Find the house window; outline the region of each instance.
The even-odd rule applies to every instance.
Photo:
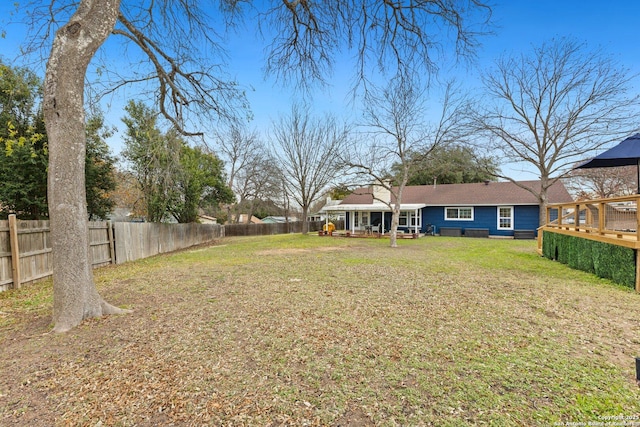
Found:
[[[361,225],[364,226],[368,226],[369,224],[369,212],[361,212]]]
[[[399,226],[406,227],[408,223],[408,212],[406,211],[402,211],[400,212],[399,221]]]
[[[473,221],[474,217],[474,212],[473,207],[458,207],[460,208],[446,207],[445,210],[445,220],[456,220]]]
[[[513,207],[498,207],[498,229],[507,230],[513,230]]]
[[[420,216],[411,211],[401,211],[399,217],[399,227],[406,227],[410,226],[413,227],[420,226],[421,220]]]
[[[419,215],[417,215],[413,214],[412,216],[410,213],[411,221],[411,226],[414,227],[418,226],[418,228],[421,224],[420,225],[421,219]]]

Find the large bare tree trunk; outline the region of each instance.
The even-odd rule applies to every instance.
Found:
[[[393,205],[392,212],[392,217],[390,229],[390,247],[394,248],[398,247],[397,240],[397,231],[399,223],[400,207],[400,202],[398,202]]]
[[[56,33],[45,76],[44,103],[44,112],[49,148],[48,195],[53,261],[54,303],[53,316],[55,332],[64,332],[76,326],[84,319],[125,311],[105,303],[98,293],[94,283],[89,250],[89,238],[84,175],[86,143],[84,116],[84,84],[87,67],[92,57],[114,28],[121,0],[83,0],[69,22]]]

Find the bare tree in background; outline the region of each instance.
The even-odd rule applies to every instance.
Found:
[[[33,21],[31,38],[46,49],[54,34],[45,77],[44,110],[49,143],[49,202],[54,260],[54,331],[65,332],[87,318],[121,311],[105,302],[96,291],[89,258],[84,175],[85,134],[84,130],[85,82],[88,66],[97,55],[107,60],[95,75],[110,76],[106,89],[94,88],[94,92],[105,94],[130,83],[153,95],[161,113],[185,135],[198,135],[203,123],[236,118],[247,104],[233,79],[225,79],[221,35],[244,3],[234,0],[207,1],[183,0],[177,2],[166,0],[52,0],[27,2],[18,7],[28,12]],[[490,9],[478,0],[442,0],[435,2],[372,2],[365,0],[273,1],[254,4],[262,23],[274,30],[267,68],[278,76],[292,76],[293,81],[303,84],[323,79],[336,54],[342,54],[345,46],[356,50],[356,74],[362,82],[368,69],[423,72],[433,70],[443,54],[454,51],[465,56],[474,51],[476,40],[490,17]],[[98,50],[112,34],[124,43],[117,59],[126,61],[130,52],[144,59],[132,66],[112,65]]]
[[[339,160],[347,146],[348,127],[329,115],[319,118],[311,118],[305,108],[294,104],[290,115],[283,117],[275,124],[272,131],[274,156],[279,160],[279,166],[283,179],[286,183],[285,190],[294,201],[302,208],[303,233],[308,233],[308,225],[307,216],[311,204],[319,198],[340,175],[345,172],[345,165]]]
[[[261,200],[272,200],[277,199],[280,192],[280,173],[272,156],[256,131],[250,132],[235,123],[226,132],[218,133],[216,140],[229,171],[227,184],[233,191],[237,198],[237,203],[229,209],[229,220],[235,219],[235,223],[240,219],[241,210],[245,210],[248,222],[253,215],[256,201]]]
[[[365,120],[364,126],[368,129],[364,136],[373,140],[370,144],[366,143],[352,148],[346,163],[355,169],[356,173],[376,186],[383,189],[388,198],[377,198],[377,192],[373,191],[374,198],[388,206],[392,212],[392,218],[390,230],[390,247],[397,247],[397,235],[403,192],[414,167],[429,156],[436,149],[450,144],[463,142],[469,128],[465,120],[468,116],[465,112],[468,105],[465,97],[460,95],[453,82],[446,85],[442,107],[437,123],[431,125],[426,118],[426,90],[417,78],[407,76],[391,80],[388,86],[375,92],[370,90],[366,99]],[[392,166],[396,173],[391,175]]]
[[[571,170],[563,180],[568,191],[581,200],[599,198],[606,198],[636,194],[638,186],[637,183],[637,166],[624,166],[619,167],[580,169]]]
[[[535,169],[541,182],[541,191],[522,186],[537,197],[540,204],[540,223],[544,224],[547,200],[547,190],[570,169],[575,162],[586,157],[595,150],[632,133],[638,126],[637,120],[639,96],[629,96],[631,76],[625,69],[617,67],[614,61],[600,52],[587,50],[585,45],[566,39],[558,39],[542,45],[529,54],[513,58],[503,58],[497,61],[495,68],[483,77],[486,92],[482,109],[476,115],[478,128],[493,139],[495,150],[499,151],[507,162],[524,163]],[[501,176],[516,183],[509,176]]]

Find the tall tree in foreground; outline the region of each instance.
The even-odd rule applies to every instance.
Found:
[[[390,197],[376,200],[387,205],[392,211],[390,234],[390,247],[397,247],[397,231],[403,194],[410,177],[416,170],[416,166],[430,157],[435,150],[445,147],[455,142],[462,142],[468,128],[464,120],[468,116],[464,113],[467,106],[466,100],[457,93],[453,84],[448,84],[445,90],[441,113],[436,124],[430,124],[425,119],[426,90],[416,77],[404,76],[390,81],[388,85],[377,92],[370,92],[366,100],[365,125],[369,130],[366,135],[374,140],[370,145],[362,144],[365,148],[361,150],[359,146],[352,150],[345,162],[355,169],[357,173],[377,187],[384,189],[384,194]],[[375,199],[378,192],[372,191]]]
[[[216,21],[222,27],[242,3],[235,0],[204,2],[197,0],[168,1],[86,0],[30,1],[23,7],[53,24],[68,22],[56,31],[46,70],[44,100],[44,110],[50,149],[49,201],[54,259],[54,330],[60,332],[70,329],[86,318],[122,311],[106,303],[98,294],[93,281],[88,251],[88,232],[84,202],[84,84],[88,65],[102,44],[112,34],[137,47],[148,60],[130,68],[104,65],[103,74],[119,77],[128,72],[114,87],[137,82],[158,89],[154,92],[161,113],[171,120],[175,128],[191,134],[186,126],[196,118],[232,118],[244,100],[234,82],[221,79],[223,58],[211,58],[211,52],[220,52],[214,21],[207,13],[214,8],[227,15]],[[437,2],[388,2],[372,4],[367,0],[346,1],[324,0],[317,1],[272,1],[254,5],[266,9],[265,14],[257,14],[274,32],[267,68],[280,76],[294,76],[296,83],[304,84],[323,79],[336,54],[341,54],[344,46],[353,47],[357,58],[356,73],[363,79],[370,63],[383,71],[409,71],[420,72],[433,70],[442,52],[470,53],[475,49],[477,32],[490,16],[490,9],[479,0],[445,0]],[[53,28],[41,23],[33,28],[45,30],[37,36],[46,37]]]
[[[541,183],[540,191],[522,186],[537,197],[540,204],[540,223],[544,224],[547,200],[547,190],[577,162],[607,144],[624,138],[638,129],[637,117],[640,95],[630,96],[631,75],[612,60],[598,51],[589,51],[585,45],[568,39],[559,39],[540,45],[529,54],[511,58],[506,57],[497,61],[494,68],[482,77],[486,91],[484,107],[476,116],[478,128],[494,141],[495,150],[507,161],[528,165],[536,171]],[[510,176],[501,176],[516,183]]]
[[[100,0],[96,1],[82,1],[68,23],[57,31],[47,65],[44,94],[44,114],[49,143],[49,168],[48,193],[53,261],[54,301],[54,332],[64,332],[79,324],[85,318],[125,312],[124,310],[107,303],[98,293],[94,283],[90,256],[85,184],[84,180],[85,170],[86,142],[84,104],[84,85],[87,67],[98,49],[112,32],[119,12],[120,0]]]
[[[348,129],[346,125],[339,123],[334,117],[327,115],[322,118],[311,118],[306,109],[298,105],[294,105],[290,115],[280,118],[273,128],[274,154],[279,160],[281,174],[285,184],[285,188],[289,195],[302,209],[303,233],[308,233],[308,224],[307,217],[309,209],[312,203],[318,199],[341,174],[345,172],[345,165],[339,160],[347,146]]]

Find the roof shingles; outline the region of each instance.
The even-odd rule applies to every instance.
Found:
[[[534,189],[537,193],[540,188],[540,181],[520,181],[516,184],[510,181],[500,182],[456,184],[449,184],[414,186],[408,186],[403,189],[402,204],[424,204],[432,206],[457,205],[539,205],[537,197],[522,186]],[[571,202],[572,198],[562,183],[558,181],[548,189],[548,203],[564,203]],[[370,187],[357,189],[343,200],[341,204],[369,204],[373,203],[372,191]]]

